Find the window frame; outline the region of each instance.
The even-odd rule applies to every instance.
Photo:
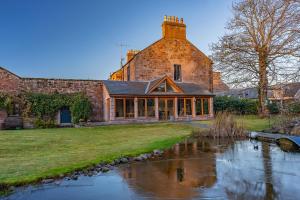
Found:
[[[126,106],[126,100],[133,100],[133,104],[134,102],[134,98],[132,97],[118,97],[114,98],[115,105],[114,108],[114,112],[115,118],[120,119],[132,119],[134,118],[134,114],[133,112],[133,117],[127,117]],[[117,117],[116,114],[117,110],[116,101],[122,99],[123,103],[123,117]]]
[[[182,73],[181,64],[174,64],[173,67],[174,72],[173,76],[173,80],[178,82],[182,82]]]
[[[193,114],[193,98],[187,97],[179,97],[181,98],[177,98],[177,113],[178,117],[185,117],[192,116]],[[191,104],[191,114],[187,115],[186,108],[187,107],[186,102],[187,99],[190,100]],[[184,104],[183,111],[184,109],[183,115],[178,114],[180,113],[179,110],[179,100],[184,100],[183,106]]]
[[[198,97],[197,99],[196,97],[196,101],[195,103],[196,107],[195,108],[196,116],[200,116],[209,115],[210,113],[210,103],[211,99],[206,97]],[[200,100],[201,102],[201,114],[199,114],[201,115],[197,114],[197,109],[196,111],[197,107],[197,100]],[[207,111],[209,112],[205,113],[204,108],[204,100],[207,100],[207,106],[208,104]]]

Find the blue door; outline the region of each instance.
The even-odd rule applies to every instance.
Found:
[[[71,113],[68,107],[63,107],[60,111],[60,123],[71,123]]]

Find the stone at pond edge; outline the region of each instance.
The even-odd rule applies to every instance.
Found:
[[[300,135],[300,126],[296,126],[294,127],[293,127],[292,131],[291,129],[291,134],[294,135]]]
[[[41,183],[46,184],[54,182],[54,179],[46,179],[41,181],[43,182]]]

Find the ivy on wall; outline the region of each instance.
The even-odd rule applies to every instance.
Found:
[[[73,123],[77,123],[81,120],[86,121],[89,117],[91,115],[92,109],[91,103],[87,97],[83,93],[67,94],[57,94],[59,93],[51,94],[31,93],[27,93],[26,95],[27,108],[27,112],[36,117],[40,120],[49,121],[53,121],[58,111],[63,107],[69,107],[71,112],[72,118]]]
[[[12,97],[9,96],[9,95],[2,93],[0,93],[0,110],[6,110],[8,114],[11,114],[13,111],[13,104]]]

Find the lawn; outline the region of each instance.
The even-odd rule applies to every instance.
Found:
[[[30,130],[0,131],[0,184],[21,184],[34,181],[44,177],[49,177],[69,172],[73,170],[104,161],[110,161],[122,156],[136,155],[156,149],[166,148],[179,141],[190,134],[193,129],[189,126],[177,124],[150,124],[146,125],[118,125],[88,128],[41,129]]]
[[[262,131],[262,130],[270,128],[275,121],[276,120],[276,116],[271,117],[270,119],[268,118],[259,118],[258,116],[254,115],[243,115],[245,116],[240,115],[236,115],[235,117],[238,122],[239,123],[243,124],[246,130],[253,131]],[[211,125],[213,122],[213,120],[209,120],[211,121],[199,121],[199,123]]]

